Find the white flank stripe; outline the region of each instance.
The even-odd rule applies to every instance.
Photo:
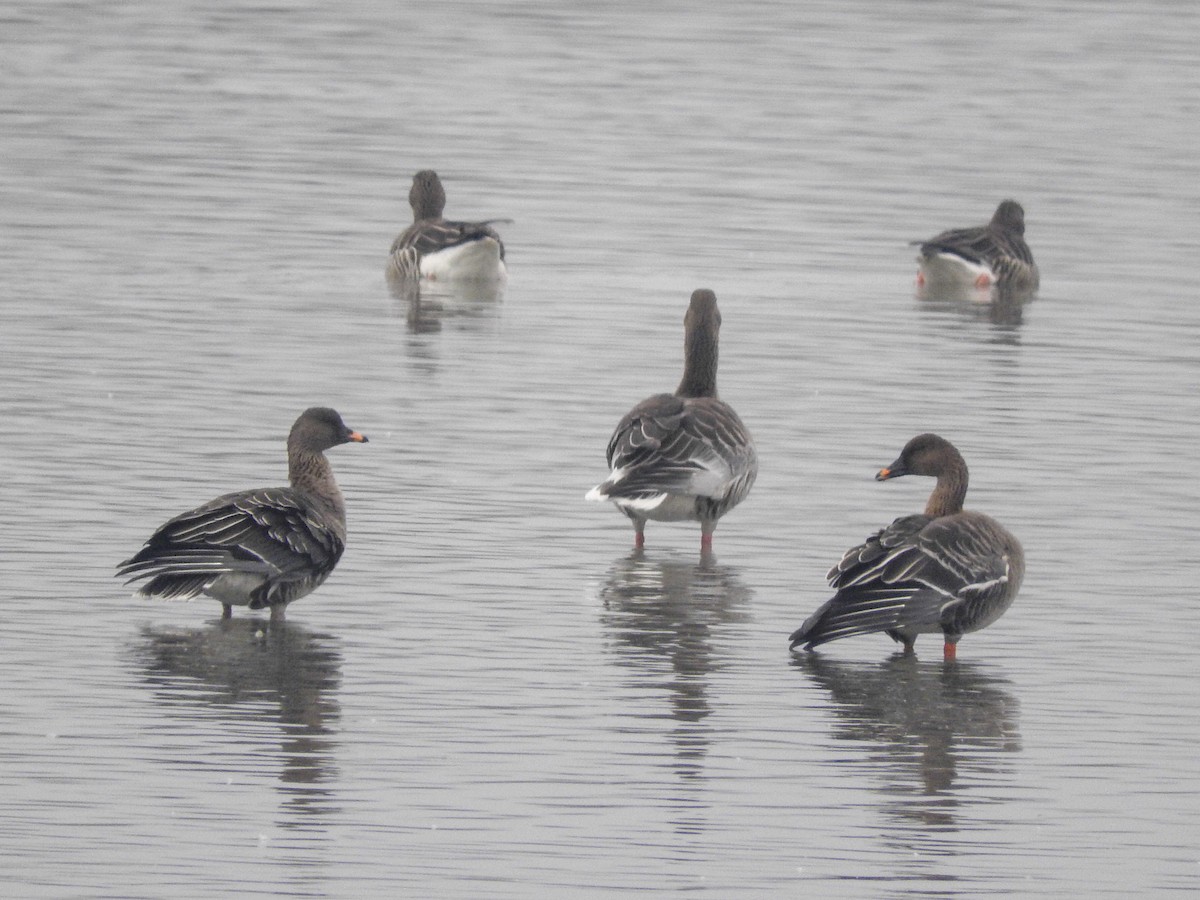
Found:
[[[669,494],[664,493],[645,498],[627,499],[624,498],[613,501],[619,506],[623,508],[628,508],[637,511],[644,511],[648,512],[657,508],[668,498]]]
[[[995,586],[1005,584],[1008,580],[1007,575],[986,581],[965,586],[962,590],[964,592],[984,592],[990,590]]]

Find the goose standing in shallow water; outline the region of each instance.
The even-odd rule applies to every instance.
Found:
[[[958,639],[965,633],[981,629],[998,619],[1014,600],[1024,575],[1024,555],[1018,540],[990,516],[962,509],[968,485],[968,470],[962,456],[952,444],[935,434],[922,434],[909,441],[898,459],[875,476],[880,481],[911,474],[938,478],[923,515],[902,517],[847,552],[826,577],[837,592],[790,636],[790,646],[810,649],[828,641],[865,633],[885,632],[911,652],[918,634],[942,632],[945,637],[944,656],[953,660]]]
[[[233,605],[246,605],[253,609],[270,608],[272,621],[284,619],[285,605],[313,591],[329,576],[343,552],[346,538],[345,503],[323,450],[348,442],[368,442],[365,436],[348,428],[335,410],[313,406],[295,421],[287,441],[290,486],[229,493],[176,517],[161,526],[138,553],[118,566],[118,576],[130,576],[128,581],[150,578],[138,591],[139,595],[190,599],[203,593],[222,602],[224,618],[230,618]]]
[[[409,198],[415,221],[394,240],[390,252],[391,273],[402,278],[425,278],[431,280],[498,280],[506,277],[504,246],[499,235],[491,226],[496,220],[477,222],[448,221],[442,217],[446,201],[445,191],[437,174],[431,170],[422,170],[414,176]]]
[[[634,523],[636,548],[643,547],[646,520],[701,522],[701,551],[710,551],[717,520],[744,499],[756,479],[758,463],[752,438],[734,410],[718,398],[716,387],[720,314],[713,291],[700,289],[693,292],[685,320],[685,365],[683,377],[674,394],[658,394],[640,402],[620,421],[608,444],[607,461],[613,469],[607,480],[590,491],[585,499],[596,501],[610,500]]]
[[[1025,238],[1024,209],[1014,200],[1005,200],[999,204],[989,224],[983,226],[946,231],[919,244],[917,284],[929,288],[995,287],[1017,291],[1034,291],[1039,285],[1039,272]]]

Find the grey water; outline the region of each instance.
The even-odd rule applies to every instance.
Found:
[[[1200,668],[1196,664],[1200,302],[1200,6],[1166,2],[454,3],[9,2],[0,16],[0,894],[25,897],[594,897],[685,893],[705,897],[1132,897],[1200,891]],[[905,659],[884,636],[858,637],[792,657],[786,637],[827,595],[823,574],[847,547],[926,500],[926,479],[872,480],[922,430],[950,437],[972,466],[970,507],[990,512],[1023,540],[1029,569],[1018,601],[1000,622],[963,640],[954,666],[928,637]],[[296,414],[311,404],[332,405],[371,441],[329,453],[349,506],[349,548],[327,584],[292,606],[284,629],[244,610],[222,624],[217,603],[134,599],[113,572],[164,519],[225,491],[284,482],[284,437]],[[720,388],[757,440],[762,472],[751,496],[717,528],[714,559],[701,560],[697,526],[651,523],[641,556],[624,518],[582,497],[604,474],[608,433],[633,402],[678,383],[686,299],[697,286],[716,290],[723,315]],[[383,275],[387,246],[409,220],[407,185],[421,167],[440,171],[452,218],[503,218],[511,277],[503,290],[392,291]],[[986,219],[1005,196],[1022,202],[1043,286],[1018,305],[917,297],[911,241]]]

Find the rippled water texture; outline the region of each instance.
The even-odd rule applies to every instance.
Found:
[[[703,897],[1133,897],[1200,890],[1196,584],[1200,185],[1200,11],[1185,3],[792,3],[540,4],[14,2],[0,10],[0,534],[0,869],[13,896],[595,897],[687,892]],[[883,636],[859,637],[792,658],[786,637],[827,595],[822,576],[847,546],[925,502],[928,480],[872,481],[910,436],[929,429],[951,438],[972,466],[970,506],[994,514],[1025,543],[1029,572],[1015,607],[993,627],[963,639],[952,667],[929,636],[907,660]],[[332,405],[371,441],[329,453],[349,505],[349,548],[331,579],[276,627],[243,610],[222,624],[217,603],[134,600],[112,573],[164,519],[224,491],[284,481],[284,436],[300,409]],[[582,497],[605,474],[604,443],[632,403],[678,383],[686,299],[697,286],[715,289],[723,315],[720,387],[756,436],[762,471],[750,498],[721,522],[712,559],[700,560],[698,526],[651,523],[642,555],[623,517]],[[407,221],[410,176],[428,166],[442,173],[453,218],[503,218],[511,276],[505,289],[397,289],[384,279],[385,250]],[[1043,282],[1036,298],[1011,304],[916,296],[913,240],[985,220],[1005,196],[1022,202]]]

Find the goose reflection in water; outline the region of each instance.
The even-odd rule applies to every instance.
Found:
[[[1016,344],[1025,306],[1035,296],[1033,291],[1008,288],[968,288],[960,289],[919,287],[915,293],[923,311],[944,316],[953,315],[956,319],[985,322],[993,326],[997,335],[1006,337],[1008,341]]]
[[[340,680],[341,655],[336,638],[287,622],[270,623],[256,618],[221,620],[207,627],[188,629],[145,629],[135,652],[145,681],[155,689],[154,698],[177,716],[193,719],[198,728],[211,732],[214,711],[231,732],[217,735],[232,746],[220,759],[231,770],[254,778],[261,773],[264,761],[262,747],[264,719],[279,722],[281,791],[288,814],[281,827],[306,827],[314,816],[332,812],[329,790],[321,786],[332,781],[335,724],[341,713],[335,697]],[[211,755],[202,760],[180,760],[184,765],[210,765]],[[235,752],[239,743],[245,753]]]
[[[711,712],[708,697],[710,676],[724,665],[714,639],[717,627],[749,620],[744,610],[752,594],[735,568],[719,565],[711,554],[702,555],[700,560],[679,558],[647,559],[644,551],[636,550],[613,565],[599,593],[604,606],[600,620],[612,637],[622,664],[636,670],[630,684],[638,689],[665,688],[674,726],[671,737],[674,745],[674,769],[683,780],[701,777],[711,734],[704,722]]]
[[[476,329],[497,314],[504,291],[504,282],[478,281],[471,280],[438,282],[420,281],[395,277],[389,272],[387,280],[391,295],[403,305],[407,329],[411,334],[427,334],[441,332],[444,320],[454,320],[467,329]]]
[[[792,662],[830,695],[832,712],[837,720],[833,733],[834,739],[882,745],[883,753],[864,756],[863,765],[881,765],[888,809],[897,819],[914,824],[924,832],[955,828],[954,810],[971,799],[972,786],[1008,771],[1004,756],[1020,751],[1017,699],[1007,690],[1011,683],[991,667],[970,662],[922,662],[914,656],[899,653],[881,663],[862,664],[828,659],[817,652],[795,657]],[[939,850],[922,843],[921,850]]]

